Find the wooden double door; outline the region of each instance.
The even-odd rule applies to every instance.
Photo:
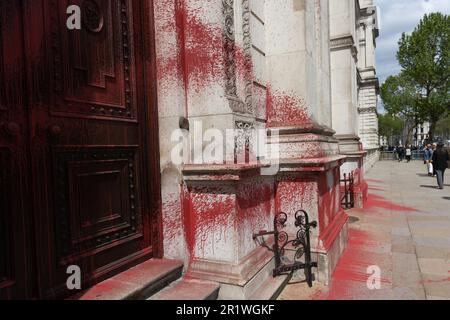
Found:
[[[56,298],[68,296],[75,293],[67,289],[67,268],[74,265],[81,268],[82,290],[144,260],[160,255],[160,197],[158,135],[154,72],[152,0],[1,0],[0,5],[0,299]],[[78,5],[81,13],[81,30],[69,30],[66,25],[69,5]]]

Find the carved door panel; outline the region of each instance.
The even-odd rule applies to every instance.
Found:
[[[12,33],[18,36],[21,40],[22,24],[20,0],[0,2],[0,299],[23,298],[29,298],[32,294],[32,288],[30,279],[32,254],[28,247],[30,230],[29,221],[25,215],[29,210],[27,199],[29,199],[29,192],[27,182],[26,135],[27,125],[26,102],[24,96],[25,78],[22,41],[10,41]]]
[[[36,227],[37,260],[40,296],[44,298],[68,295],[66,285],[68,265],[80,266],[83,289],[145,259],[151,258],[154,254],[156,213],[159,199],[157,160],[156,118],[153,111],[152,74],[147,72],[147,60],[151,60],[149,33],[144,31],[150,3],[146,1],[128,0],[35,0],[28,2],[29,19],[43,16],[43,23],[29,23],[28,51],[31,55],[30,69],[32,94],[30,117],[30,143]],[[82,30],[66,29],[67,7],[74,4],[81,8]]]

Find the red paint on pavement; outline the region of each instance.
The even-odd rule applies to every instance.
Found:
[[[372,194],[370,194],[364,208],[365,210],[369,210],[373,209],[378,208],[386,209],[401,212],[418,212],[418,210],[414,208],[400,205],[390,201],[384,197]]]
[[[370,275],[367,272],[368,267],[379,264],[378,256],[372,253],[370,249],[376,248],[380,245],[370,233],[365,231],[350,229],[349,236],[348,247],[344,252],[334,272],[328,292],[317,292],[312,298],[316,300],[352,299],[357,293],[356,291],[365,290],[369,290],[366,285]],[[390,284],[392,280],[382,277],[380,280],[382,284]]]
[[[385,184],[385,181],[381,180],[373,179],[366,179],[367,182],[372,183],[381,184]]]

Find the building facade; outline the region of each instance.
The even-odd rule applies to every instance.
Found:
[[[219,298],[248,299],[272,296],[286,282],[287,277],[271,278],[275,255],[253,238],[256,232],[274,229],[274,216],[283,211],[290,222],[285,234],[293,238],[298,231],[293,222],[298,211],[304,209],[317,224],[311,234],[312,259],[318,263],[317,280],[328,284],[347,243],[348,217],[341,206],[341,167],[348,160],[352,163],[346,170],[360,169],[363,184],[364,152],[374,147],[377,84],[374,62],[376,15],[371,1],[346,1],[342,11],[333,0],[217,0],[73,1],[81,7],[82,25],[80,31],[66,28],[67,2],[37,0],[23,8],[19,0],[0,3],[2,17],[9,13],[9,20],[1,20],[0,37],[2,44],[0,81],[3,89],[0,104],[0,152],[1,195],[1,218],[9,228],[1,231],[4,247],[1,252],[0,297],[27,297],[50,298],[70,295],[66,287],[67,266],[78,265],[83,272],[83,287],[92,286],[144,261],[161,258],[182,261],[185,277],[220,283]],[[8,32],[25,39],[12,46],[4,46]],[[337,33],[335,27],[343,17],[346,27]],[[342,64],[335,62],[335,55],[342,55]],[[343,89],[332,86],[342,82]]]
[[[365,159],[365,166],[366,170],[372,167],[379,158],[378,116],[377,111],[379,88],[379,82],[376,71],[376,40],[379,35],[379,14],[378,9],[374,4],[374,0],[359,0],[360,7],[359,30],[359,44],[358,65],[359,77],[358,75],[359,87],[359,105],[358,109],[359,115],[359,133],[364,148],[367,152]]]
[[[354,173],[355,179],[356,207],[362,207],[367,196],[368,186],[364,179],[364,172],[370,169],[378,158],[379,154],[377,105],[378,85],[375,67],[375,52],[376,44],[375,40],[378,34],[377,10],[372,1],[363,1],[348,0],[344,1],[330,1],[331,67],[332,95],[332,110],[333,128],[339,141],[341,154],[347,155],[347,161],[340,170],[342,176]]]
[[[423,124],[419,124],[413,131],[413,146],[416,147],[420,147],[424,146],[428,143],[429,137],[430,123],[428,122],[424,122]]]

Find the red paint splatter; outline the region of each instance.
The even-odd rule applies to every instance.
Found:
[[[197,258],[195,254],[203,252],[210,246],[214,250],[215,243],[206,240],[213,234],[218,235],[214,230],[220,230],[220,236],[222,239],[226,237],[225,231],[228,224],[232,222],[232,216],[236,209],[236,201],[229,187],[225,186],[221,187],[205,187],[197,186],[185,191],[184,195],[185,211],[185,223],[187,243],[190,254],[190,260]]]
[[[441,283],[450,282],[450,277],[447,278],[438,280],[426,280],[420,282],[423,284],[428,284],[437,283]]]
[[[243,49],[238,46],[236,46],[235,50],[235,54],[236,64],[237,74],[246,78],[251,77],[252,77],[253,71],[253,62],[251,56],[248,55]]]
[[[354,298],[355,290],[367,289],[366,284],[369,277],[367,270],[368,267],[374,265],[380,265],[379,257],[370,251],[371,248],[378,248],[380,245],[370,233],[361,230],[349,229],[349,239],[347,248],[340,259],[333,275],[333,279],[327,292],[319,292],[314,295],[312,299],[321,300],[350,299]],[[391,284],[391,280],[387,278],[381,278],[381,283],[387,284]]]
[[[364,209],[371,210],[369,209],[380,208],[385,209],[402,212],[418,212],[418,210],[414,208],[400,205],[392,202],[383,197],[371,194],[370,194],[366,203]]]
[[[267,126],[272,127],[299,126],[300,125],[312,125],[313,123],[309,114],[304,100],[294,94],[290,94],[278,91],[273,91],[269,86],[267,89]]]
[[[385,184],[385,181],[381,180],[373,179],[366,179],[367,182],[379,184]]]
[[[382,192],[387,191],[385,190],[387,189],[378,187],[370,186],[369,185],[369,190],[376,191],[380,191]]]
[[[205,86],[210,82],[216,82],[222,79],[225,71],[224,64],[224,51],[225,41],[223,33],[222,26],[213,24],[209,25],[202,21],[199,14],[187,7],[185,1],[181,0],[175,2],[166,0],[168,8],[173,8],[175,15],[174,21],[165,21],[159,25],[157,37],[171,36],[175,36],[177,40],[176,46],[171,49],[177,53],[169,52],[159,56],[157,61],[158,69],[158,77],[163,78],[168,78],[180,75],[182,78],[186,89],[198,90],[200,86]],[[162,4],[157,11],[159,16],[164,16]]]
[[[328,181],[328,173],[322,173],[319,178],[318,184],[319,188],[319,223],[321,232],[321,236],[326,232],[328,227],[333,224],[334,220],[342,210],[340,203],[340,183],[339,185],[340,177],[340,172],[338,167],[331,172],[332,176],[332,181]]]

